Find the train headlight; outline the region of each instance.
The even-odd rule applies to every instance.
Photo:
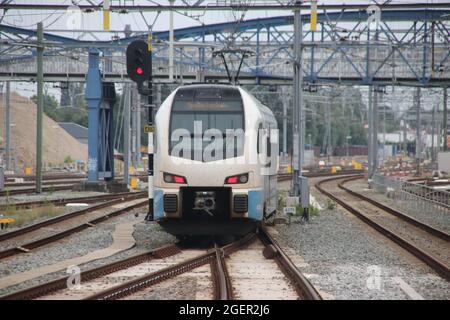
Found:
[[[187,182],[186,178],[182,176],[175,175],[167,173],[164,173],[164,181],[167,183],[184,184],[188,183]]]
[[[248,182],[248,173],[244,173],[246,174],[242,174],[228,177],[225,179],[225,184],[244,184]]]

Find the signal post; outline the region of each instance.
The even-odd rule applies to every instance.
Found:
[[[149,221],[153,221],[154,217],[154,206],[153,208],[154,196],[153,184],[154,178],[154,109],[152,93],[152,88],[153,84],[152,77],[152,36],[150,35],[147,42],[140,40],[134,41],[128,46],[126,54],[127,58],[127,72],[130,79],[137,83],[139,93],[144,96],[147,96],[148,117],[146,126],[145,127],[145,133],[148,133],[148,181],[149,203],[149,209],[145,220]],[[143,87],[145,82],[147,82],[147,87]]]

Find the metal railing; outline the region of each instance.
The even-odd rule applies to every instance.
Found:
[[[378,192],[386,194],[389,197],[398,201],[398,205],[402,207],[405,211],[414,211],[424,213],[450,214],[450,192],[441,190],[437,190],[425,185],[399,180],[391,177],[375,174],[371,182],[372,187]]]

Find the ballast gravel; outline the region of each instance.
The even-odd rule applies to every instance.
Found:
[[[293,218],[291,225],[277,225],[275,237],[284,248],[292,249],[295,255],[299,255],[303,263],[298,264],[299,269],[307,275],[313,285],[319,289],[324,299],[432,299],[450,299],[450,283],[438,276],[433,270],[386,238],[372,229],[350,214],[339,208],[322,210],[316,215],[312,217],[309,223],[301,225],[298,218]],[[319,201],[323,208],[328,208],[325,197],[318,196]]]
[[[392,199],[386,196],[385,194],[376,192],[374,189],[368,189],[368,183],[362,180],[358,180],[353,182],[349,182],[346,186],[353,190],[354,190],[377,201],[381,202],[398,210],[418,220],[448,233],[450,233],[450,214],[437,210],[431,206],[420,206],[411,205],[410,201],[398,199]]]
[[[31,269],[84,255],[90,252],[109,247],[112,243],[112,234],[118,224],[136,220],[135,229],[133,235],[136,241],[136,245],[132,248],[109,257],[92,261],[79,266],[82,271],[87,270],[129,257],[158,247],[177,242],[175,238],[163,231],[159,225],[143,221],[145,216],[145,209],[140,208],[134,210],[129,213],[98,225],[94,228],[90,228],[83,231],[58,242],[33,251],[33,253],[20,255],[3,260],[0,266],[0,277],[27,271]],[[0,296],[43,283],[66,276],[68,275],[65,269],[57,272],[49,274],[6,288],[0,289]],[[136,213],[140,213],[138,217],[134,217]]]

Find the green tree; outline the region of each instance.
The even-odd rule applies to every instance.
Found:
[[[50,96],[52,95],[45,94],[44,97],[44,113],[52,119],[56,121],[58,121],[58,114],[57,109],[59,106],[59,104],[55,98],[56,97]],[[37,96],[35,95],[31,97],[31,99],[36,105],[37,103]]]
[[[52,119],[57,122],[72,122],[87,127],[88,123],[88,115],[83,95],[78,96],[74,105],[74,108],[70,107],[61,107],[55,97],[46,93],[44,96],[44,113]],[[37,104],[37,96],[35,95],[31,97],[32,101]]]

